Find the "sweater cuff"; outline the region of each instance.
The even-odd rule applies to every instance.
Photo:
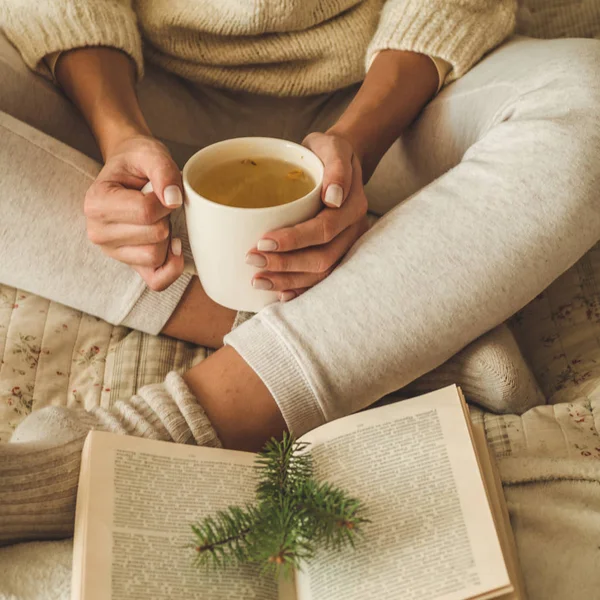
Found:
[[[142,77],[144,71],[141,37],[137,27],[136,15],[126,3],[104,2],[93,2],[85,3],[67,0],[57,8],[54,2],[45,2],[35,3],[35,8],[30,11],[14,10],[3,25],[4,33],[19,51],[28,67],[43,76],[50,77],[50,70],[45,60],[47,56],[55,53],[83,47],[104,46],[118,49],[129,55],[135,62],[138,80]]]
[[[388,0],[384,6],[377,30],[367,50],[366,64],[370,65],[376,52],[386,49],[410,51],[441,58],[451,64],[452,69],[447,77],[446,82],[460,78],[487,52],[505,40],[512,32],[515,22],[515,9],[513,0],[500,0],[485,10],[474,10],[453,2],[446,6],[440,3],[435,3],[435,11],[429,10],[422,0]]]
[[[234,348],[263,381],[276,402],[291,433],[297,437],[325,423],[326,419],[319,404],[315,393],[307,377],[287,344],[258,314],[237,327],[224,338],[224,343]]]

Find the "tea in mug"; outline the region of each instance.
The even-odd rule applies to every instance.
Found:
[[[234,207],[249,208],[271,207],[289,203],[306,195],[315,187],[316,183],[312,176],[295,164],[274,158],[247,158],[226,161],[208,169],[190,181],[194,190],[203,197],[216,203]]]

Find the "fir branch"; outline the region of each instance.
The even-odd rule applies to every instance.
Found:
[[[219,511],[213,516],[206,517],[203,521],[191,526],[196,538],[194,546],[197,553],[196,565],[212,565],[220,566],[228,564],[238,564],[248,561],[251,556],[248,537],[257,523],[257,516],[256,509],[248,506],[245,510],[239,507],[233,506],[224,511]]]
[[[301,561],[309,560],[314,555],[314,545],[304,534],[300,523],[294,510],[295,501],[292,497],[283,499],[277,510],[273,510],[273,505],[266,503],[261,504],[262,517],[252,533],[252,561],[261,565],[263,572],[270,572],[277,576],[280,572],[287,575],[300,566]]]
[[[192,526],[195,537],[196,564],[219,567],[249,562],[261,565],[262,569],[277,576],[281,573],[286,575],[299,568],[302,562],[312,559],[320,545],[327,549],[339,550],[347,544],[354,546],[355,537],[362,532],[362,525],[368,523],[361,503],[342,490],[328,483],[314,481],[312,460],[305,443],[299,443],[287,432],[280,443],[274,439],[268,442],[258,456],[255,464],[259,477],[256,493],[257,505],[242,508],[233,506]]]
[[[305,450],[308,444],[295,441],[289,433],[285,432],[281,443],[273,438],[268,442],[258,456],[255,463],[260,481],[257,487],[257,498],[259,502],[266,501],[273,502],[294,493],[295,489],[311,477],[313,473],[311,456]]]
[[[324,548],[339,550],[347,543],[353,546],[356,536],[362,534],[362,526],[370,521],[364,515],[364,509],[359,500],[348,495],[345,491],[335,487],[328,483],[320,483],[313,480],[308,480],[299,492],[297,499],[298,500],[297,511],[302,513],[306,535],[321,542]]]

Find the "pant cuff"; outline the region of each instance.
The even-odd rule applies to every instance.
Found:
[[[224,343],[234,348],[257,374],[267,387],[278,406],[291,433],[297,437],[323,424],[326,420],[312,386],[290,347],[280,335],[258,315],[237,327],[224,338]]]
[[[164,327],[166,323],[175,310],[192,278],[191,274],[185,273],[168,288],[161,292],[153,291],[146,287],[132,309],[122,321],[121,325],[157,336]]]

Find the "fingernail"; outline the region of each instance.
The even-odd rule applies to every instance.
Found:
[[[343,190],[341,186],[337,184],[332,184],[327,187],[324,199],[325,203],[336,207],[340,207],[342,203],[343,199]]]
[[[252,284],[255,289],[262,290],[268,290],[272,289],[273,285],[273,284],[270,280],[263,278],[257,278],[253,279]]]
[[[246,256],[245,262],[249,265],[261,268],[266,266],[267,262],[266,258],[260,254],[252,253],[248,253]]]
[[[180,238],[172,238],[171,243],[171,249],[172,253],[176,256],[180,256],[182,252],[182,242]]]
[[[257,244],[257,250],[266,252],[273,251],[277,250],[278,244],[274,240],[268,239],[260,239]]]
[[[287,302],[295,298],[297,294],[293,291],[285,291],[281,293],[279,298],[280,302]]]
[[[182,194],[180,188],[176,185],[168,185],[164,190],[164,199],[167,206],[172,207],[177,207],[182,205]]]

